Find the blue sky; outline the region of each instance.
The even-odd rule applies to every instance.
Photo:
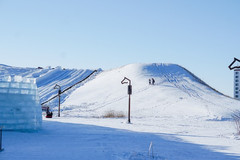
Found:
[[[218,90],[231,96],[233,91],[233,73],[227,67],[232,62],[234,57],[240,58],[240,0],[124,0],[11,0],[0,0],[0,63],[9,65],[25,67],[52,66],[62,66],[68,68],[98,68],[109,69],[132,63],[173,63],[178,64],[188,69],[207,83]]]

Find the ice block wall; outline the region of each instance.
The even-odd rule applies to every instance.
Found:
[[[41,105],[40,105],[38,93],[35,79],[23,78],[19,76],[8,76],[0,78],[0,127],[2,126],[4,130],[36,130],[40,128],[42,123],[42,118]]]

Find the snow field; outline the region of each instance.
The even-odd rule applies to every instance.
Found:
[[[24,132],[4,132],[4,151],[0,153],[0,159],[9,160],[13,159],[18,160],[22,159],[29,160],[35,159],[37,160],[48,159],[57,160],[64,159],[75,160],[79,159],[90,160],[94,159],[103,160],[145,160],[151,159],[164,160],[168,159],[181,160],[190,160],[194,159],[197,160],[208,159],[229,160],[238,159],[239,157],[235,155],[218,152],[215,150],[226,150],[228,146],[207,145],[191,143],[177,136],[188,137],[194,137],[194,135],[184,135],[184,133],[172,134],[161,132],[162,127],[152,133],[152,129],[158,128],[160,126],[147,126],[144,124],[145,120],[134,120],[134,124],[126,124],[124,119],[120,119],[70,118],[61,118],[48,119],[43,121],[43,129],[37,132],[30,133]],[[151,142],[153,143],[153,148],[154,158],[148,157],[148,150]],[[216,142],[220,139],[210,135],[206,140]],[[199,134],[198,133],[197,139],[206,139]],[[168,127],[169,130],[172,127]],[[233,141],[227,141],[230,143]]]

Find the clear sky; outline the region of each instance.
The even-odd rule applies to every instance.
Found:
[[[101,68],[106,70],[132,63],[173,63],[178,64],[188,69],[207,83],[221,92],[231,96],[233,91],[233,72],[228,69],[228,65],[232,62],[234,57],[240,58],[240,0],[0,0],[0,63],[19,67],[60,66],[67,68]]]

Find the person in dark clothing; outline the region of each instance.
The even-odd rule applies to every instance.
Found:
[[[152,85],[156,84],[155,83],[155,81],[153,77],[152,79]]]
[[[47,107],[46,114],[46,118],[52,118],[53,113],[49,111],[51,110],[49,109],[51,108]]]
[[[151,85],[151,79],[149,79],[149,85]]]

